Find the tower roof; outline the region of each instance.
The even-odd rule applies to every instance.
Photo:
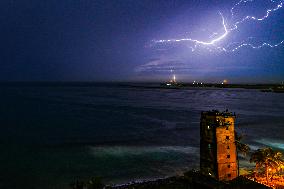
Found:
[[[209,111],[202,111],[201,113],[202,115],[215,116],[231,117],[235,117],[236,116],[235,113],[231,112],[228,111],[228,110],[221,112],[218,110],[213,110]]]

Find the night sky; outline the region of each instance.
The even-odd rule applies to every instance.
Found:
[[[230,11],[238,1],[213,1],[205,0],[199,1],[177,0],[60,0],[0,0],[0,81],[167,81],[174,73],[179,81],[219,82],[224,79],[228,79],[231,83],[252,82],[279,82],[284,81],[284,44],[279,44],[284,38],[284,7],[270,13],[266,19],[260,21],[249,19],[238,25],[238,29],[231,32],[221,40],[208,47],[207,45],[199,45],[195,48],[195,43],[189,41],[157,43],[158,40],[190,38],[206,42],[213,40],[224,33],[221,16],[223,16],[227,27],[232,28],[233,24],[247,16],[263,17],[268,9],[274,8],[281,4],[281,0],[258,0],[240,3],[234,10],[233,18]],[[272,45],[272,46],[265,45],[260,48],[253,48],[249,46],[244,46],[232,52],[219,50],[217,48],[232,44],[237,45],[244,43],[257,47],[264,43]],[[217,31],[216,36],[210,36]]]

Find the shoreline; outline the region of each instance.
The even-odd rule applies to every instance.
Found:
[[[236,178],[232,180],[227,182],[219,181],[208,176],[202,174],[197,170],[189,170],[191,171],[184,172],[183,175],[178,175],[169,177],[153,179],[145,180],[135,180],[131,182],[125,184],[109,185],[105,185],[104,189],[133,189],[131,188],[139,189],[150,188],[157,189],[164,188],[169,189],[174,187],[175,188],[185,189],[188,188],[209,188],[213,189],[218,188],[229,188],[233,189],[242,188],[253,188],[266,189],[270,188],[270,187],[261,183],[248,178],[247,176],[241,175]]]

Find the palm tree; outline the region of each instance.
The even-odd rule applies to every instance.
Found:
[[[258,169],[259,168],[264,166],[265,170],[266,177],[267,183],[268,185],[268,180],[269,172],[270,168],[278,168],[280,164],[284,163],[283,162],[282,158],[281,160],[282,154],[279,152],[274,151],[270,148],[266,148],[262,149],[259,149],[253,153],[252,153],[251,157],[250,162],[255,162],[256,164],[256,172]]]
[[[249,153],[250,149],[250,147],[246,144],[242,143],[241,141],[243,137],[242,135],[238,135],[238,134],[235,130],[235,146],[236,144],[237,153],[239,153],[239,152],[244,156],[245,156]],[[238,175],[239,173],[239,159],[238,161]],[[238,156],[237,157],[238,159]]]
[[[246,144],[242,143],[241,141],[243,137],[242,135],[238,135],[236,131],[235,134],[235,142],[238,153],[239,152],[245,156],[247,155],[250,150],[250,147]]]
[[[255,164],[255,172],[257,176],[259,169],[260,168],[263,166],[264,162],[264,156],[262,150],[263,149],[259,149],[257,150],[251,154],[250,162],[252,163],[253,161]]]

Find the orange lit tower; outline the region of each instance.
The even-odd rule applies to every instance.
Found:
[[[202,174],[210,176],[219,180],[227,181],[236,178],[238,175],[238,164],[236,147],[235,142],[235,134],[234,127],[235,115],[228,111],[224,112],[220,112],[216,110],[211,111],[201,112],[200,135],[200,169]]]

